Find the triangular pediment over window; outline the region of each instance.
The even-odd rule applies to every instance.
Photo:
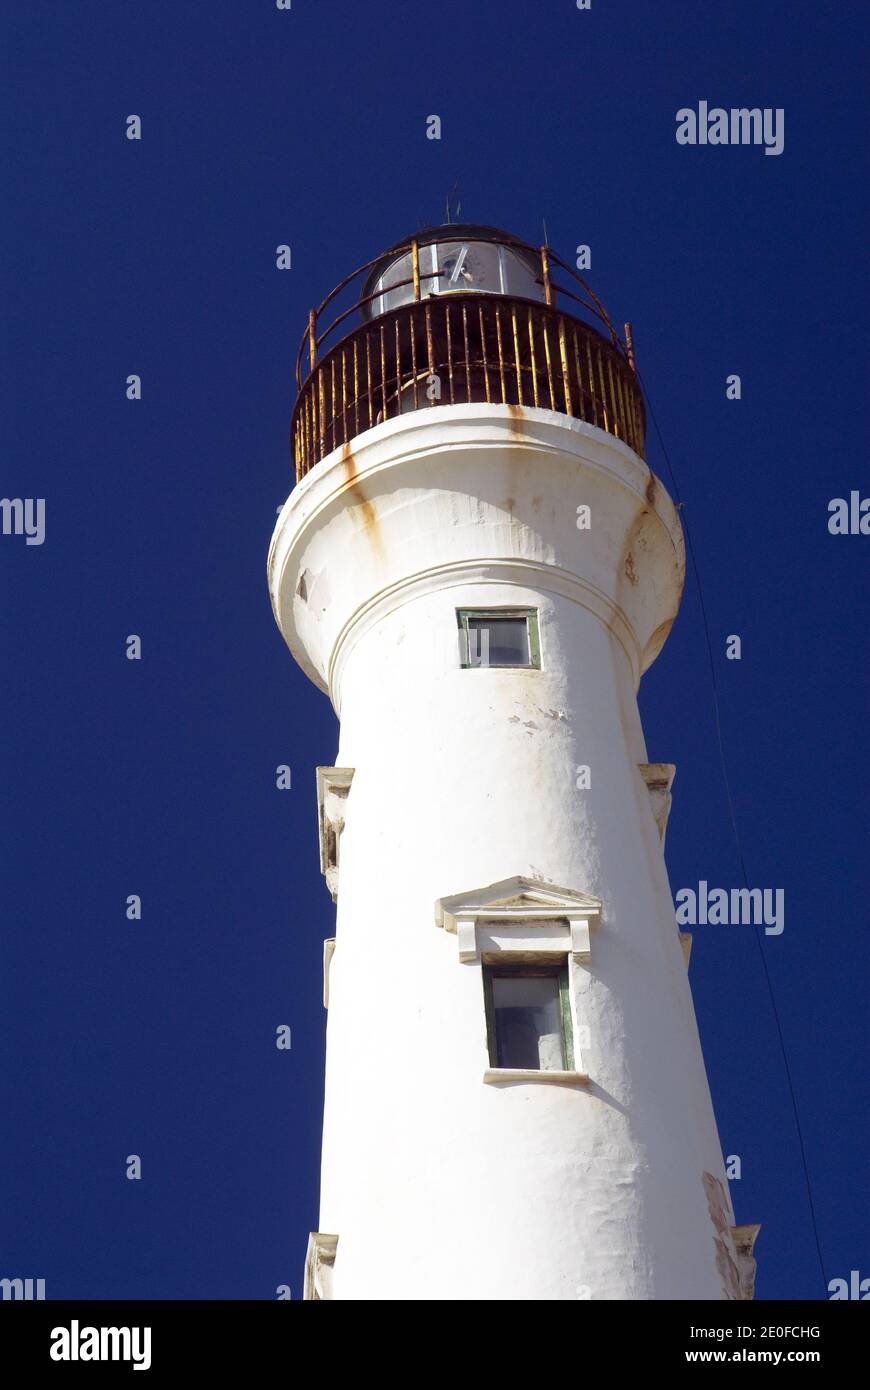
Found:
[[[502,925],[507,928],[527,928],[534,933],[561,923],[570,940],[569,948],[576,959],[589,959],[589,929],[596,927],[601,911],[601,900],[577,889],[559,887],[536,879],[520,875],[479,888],[441,898],[435,904],[436,925],[460,937],[460,957],[465,960],[474,959],[477,953],[475,934],[479,924]]]
[[[478,889],[442,898],[436,903],[436,918],[438,925],[455,932],[457,919],[472,917],[571,917],[575,915],[590,916],[600,914],[601,900],[578,890],[558,887],[532,878],[517,876]]]

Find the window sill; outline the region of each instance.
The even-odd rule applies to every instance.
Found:
[[[497,1084],[505,1082],[540,1082],[564,1085],[586,1085],[590,1081],[587,1073],[575,1071],[498,1068],[489,1068],[484,1072],[483,1081],[488,1084]]]

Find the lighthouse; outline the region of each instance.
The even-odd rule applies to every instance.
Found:
[[[676,507],[644,460],[645,416],[629,326],[619,333],[592,288],[554,252],[488,226],[445,224],[404,239],[350,276],[310,314],[300,342],[291,436],[297,482],[279,516],[267,559],[273,613],[294,659],[331,700],[341,725],[334,765],[316,769],[321,868],[337,908],[323,947],[323,999],[328,1011],[319,1229],[308,1241],[304,1297],[313,1300],[721,1300],[753,1297],[755,1227],[735,1224],[687,976],[690,939],[676,927],[663,850],[675,767],[648,757],[636,699],[641,676],[660,652],[680,606],[685,546]]]

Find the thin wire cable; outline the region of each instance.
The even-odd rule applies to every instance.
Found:
[[[748,876],[728,770],[722,729],[720,704],[711,636],[699,569],[687,518],[682,514],[681,519],[698,596],[710,672],[716,733],[722,776],[733,834],[744,886],[749,891]],[[815,1244],[826,1297],[828,1293],[828,1283],[821,1243],[803,1132],[801,1124],[794,1085],[773,985],[757,923],[752,922],[753,932],[762,966],[776,1028],[798,1141]],[[684,514],[684,508],[675,474],[649,394],[642,377],[636,372],[669,474],[678,509]]]

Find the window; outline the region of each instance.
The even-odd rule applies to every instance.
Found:
[[[482,667],[507,667],[540,669],[540,647],[537,614],[534,609],[508,609],[486,610],[460,609],[457,613],[460,638],[460,655],[463,668]]]
[[[566,1072],[574,1068],[572,1029],[568,989],[568,970],[566,962],[557,966],[521,964],[483,965],[490,1064],[494,1068]]]

